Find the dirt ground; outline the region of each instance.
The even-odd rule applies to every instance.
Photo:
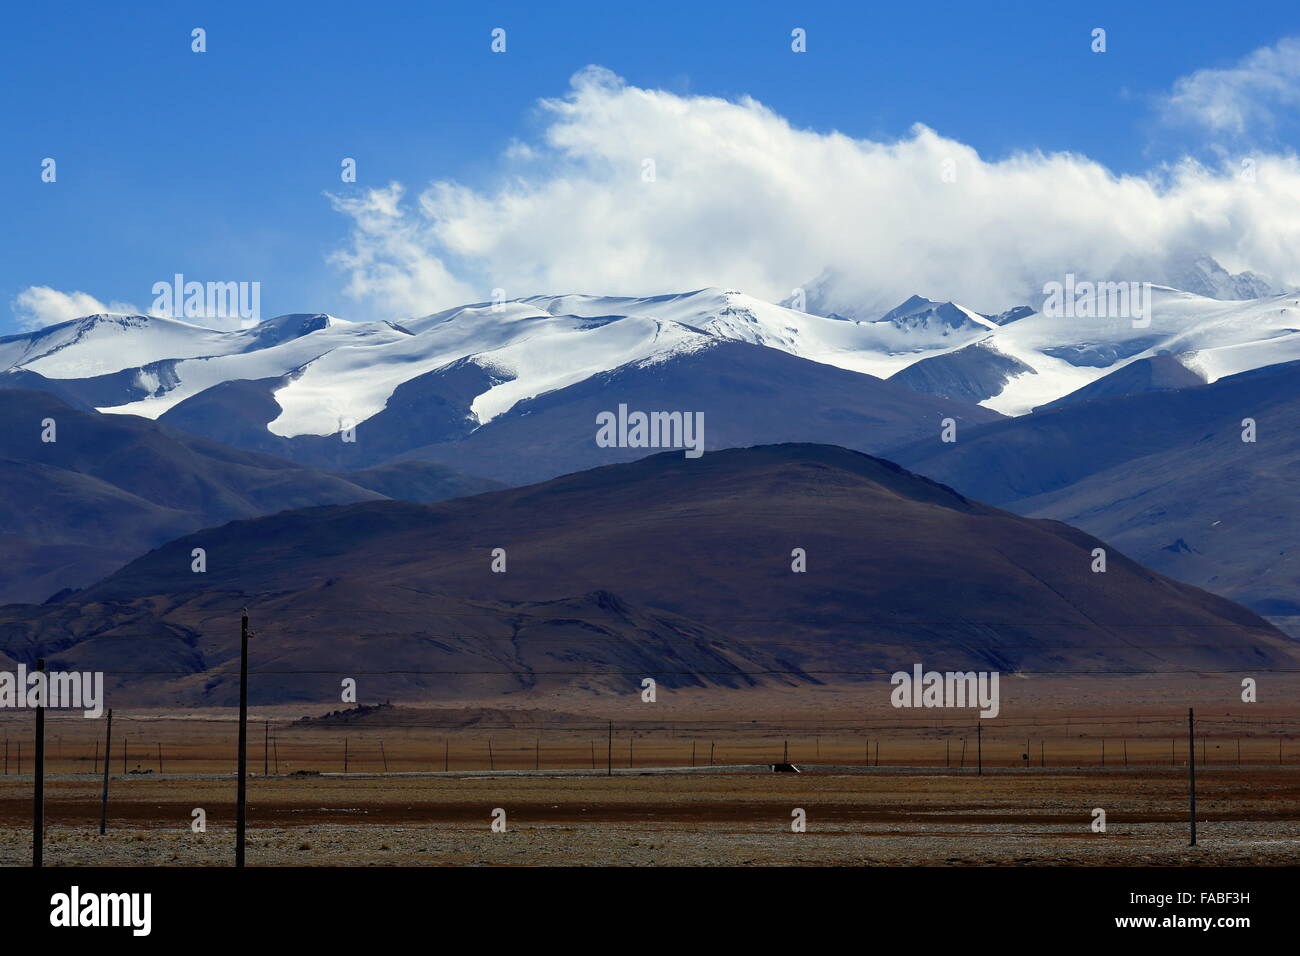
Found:
[[[1198,775],[1199,846],[1187,848],[1185,772],[1151,769],[1076,771],[905,772],[885,769],[789,774],[750,772],[660,774],[622,771],[613,777],[587,774],[375,775],[252,778],[249,788],[250,865],[1106,865],[1292,865],[1300,863],[1300,771],[1221,768]],[[114,776],[108,834],[98,835],[100,781],[88,775],[48,780],[46,865],[228,866],[232,860],[234,780],[228,776]],[[30,859],[30,780],[11,776],[0,784],[0,865],[21,866]],[[206,811],[207,832],[191,831],[193,809]],[[806,811],[807,832],[792,832],[792,811]],[[1106,810],[1106,832],[1093,832],[1094,808]],[[505,810],[505,832],[492,832],[493,811]]]
[[[971,713],[896,710],[859,690],[728,696],[715,691],[666,694],[653,706],[638,700],[517,700],[506,715],[499,699],[431,709],[405,705],[322,719],[327,710],[254,708],[248,735],[250,865],[1300,865],[1300,712],[1291,689],[1266,682],[1260,704],[1241,703],[1238,676],[1179,682],[1051,683],[1003,691],[1003,714],[982,722]],[[233,711],[132,710],[114,713],[108,834],[98,835],[106,722],[53,712],[47,721],[46,865],[222,866],[233,861],[237,722]],[[10,712],[0,715],[6,758],[0,781],[0,865],[25,866],[31,855],[32,716]],[[1187,847],[1187,706],[1196,706],[1199,846]],[[769,766],[788,757],[804,773],[773,773]],[[206,813],[206,833],[190,829],[195,808]],[[806,831],[792,832],[794,810],[806,811]],[[1096,809],[1105,810],[1106,832],[1093,831]],[[505,832],[491,829],[496,809],[505,811]]]

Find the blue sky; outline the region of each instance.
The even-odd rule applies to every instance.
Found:
[[[1300,34],[1300,4],[1253,3],[1247,13],[1221,4],[1187,3],[650,4],[320,3],[298,9],[274,3],[170,3],[10,5],[0,37],[1,201],[6,227],[0,237],[0,334],[18,330],[9,303],[35,285],[147,307],[152,284],[180,272],[195,280],[261,280],[263,314],[316,310],[357,317],[380,306],[348,293],[349,269],[329,257],[351,247],[355,217],[338,210],[326,193],[347,199],[398,181],[410,202],[433,180],[455,182],[491,198],[512,169],[502,155],[513,143],[542,139],[552,119],[537,101],[567,95],[572,75],[591,63],[607,68],[635,89],[664,91],[683,99],[753,97],[794,128],[887,144],[908,136],[915,122],[995,163],[1020,151],[1071,151],[1120,174],[1140,174],[1188,154],[1214,162],[1223,149],[1290,155],[1296,144],[1296,126],[1278,118],[1233,131],[1167,121],[1167,98],[1178,79],[1206,69],[1230,69],[1253,52]],[[463,269],[479,276],[445,294],[500,281],[500,258]],[[358,160],[358,184],[339,182],[341,158]],[[791,54],[791,28],[807,29],[808,53]],[[528,266],[521,283],[573,274]],[[491,54],[489,31],[507,29],[507,53]],[[1107,53],[1089,51],[1091,29],[1107,29]],[[206,28],[208,52],[191,53],[190,30]],[[58,182],[40,182],[42,158],[57,159]],[[663,280],[651,271],[629,279],[629,287]],[[517,291],[642,291],[638,288],[564,290],[517,287]],[[438,260],[460,276],[456,250]],[[388,308],[400,312],[408,300],[388,298]]]

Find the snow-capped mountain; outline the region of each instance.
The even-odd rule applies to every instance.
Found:
[[[1286,291],[1276,287],[1266,278],[1249,271],[1231,274],[1210,256],[1200,255],[1170,269],[1166,276],[1166,284],[1172,287],[1206,297],[1222,300],[1245,300],[1270,296]]]
[[[916,295],[873,319],[815,315],[721,288],[642,298],[568,294],[533,296],[502,303],[476,303],[401,322],[354,322],[317,314],[286,314],[237,331],[224,332],[177,320],[143,316],[96,315],[0,340],[0,371],[57,380],[84,402],[104,411],[156,418],[219,385],[236,382],[260,383],[275,412],[264,427],[271,437],[328,436],[382,413],[399,388],[429,375],[440,380],[438,399],[455,381],[455,401],[466,405],[466,428],[482,427],[526,400],[572,386],[616,369],[655,365],[729,341],[774,349],[812,362],[894,381],[915,391],[982,405],[1015,416],[1073,393],[1133,362],[1167,354],[1205,381],[1253,368],[1300,358],[1300,295],[1283,294],[1243,301],[1224,301],[1166,287],[1154,288],[1150,324],[1115,318],[1053,317],[1022,306],[994,315]]]

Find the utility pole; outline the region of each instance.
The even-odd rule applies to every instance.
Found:
[[[607,776],[612,776],[612,742],[613,738],[612,721],[610,721],[608,727],[607,758]]]
[[[982,724],[977,723],[977,759],[978,775],[982,775]]]
[[[35,715],[35,767],[33,817],[33,868],[43,867],[44,797],[44,740],[45,706],[48,695],[48,678],[42,680]],[[36,661],[36,671],[44,676],[45,660],[41,658]]]
[[[246,829],[247,712],[248,645],[249,633],[247,608],[241,612],[240,705],[238,739],[238,768],[236,822],[236,853],[235,866],[242,869],[245,865]]]
[[[107,810],[109,785],[111,736],[112,708],[107,711],[107,724],[106,731],[101,810],[100,834],[104,835],[106,831]]]
[[[265,730],[264,737],[264,776],[269,776],[269,720],[264,723]]]
[[[1194,710],[1189,707],[1188,720],[1189,764],[1189,786],[1190,846],[1196,846],[1196,802],[1195,779],[1195,751],[1194,728]]]

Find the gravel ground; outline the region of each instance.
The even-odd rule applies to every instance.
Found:
[[[549,865],[1293,865],[1300,864],[1300,771],[1224,770],[1205,773],[1199,781],[1200,846],[1187,848],[1185,777],[1174,771],[1002,773],[983,776],[905,772],[772,774],[763,773],[598,776],[542,775],[256,778],[250,781],[249,864],[254,865]],[[46,865],[221,866],[233,861],[233,781],[228,777],[114,777],[109,834],[98,835],[98,781],[70,774],[48,782]],[[21,866],[30,861],[30,778],[0,778],[0,865]],[[206,809],[208,832],[195,834],[188,826],[194,806]],[[491,832],[491,813],[497,806],[507,810],[506,833]],[[790,832],[792,809],[807,810],[807,832]],[[1107,810],[1107,832],[1092,832],[1093,808]]]

